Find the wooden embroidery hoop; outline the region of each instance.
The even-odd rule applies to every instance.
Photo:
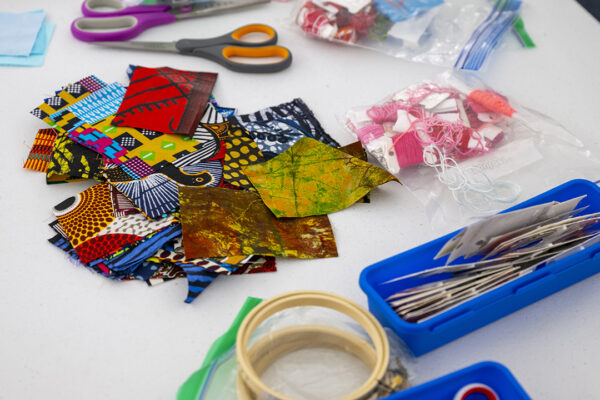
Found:
[[[389,345],[387,337],[382,327],[370,313],[355,303],[335,294],[316,291],[298,291],[279,295],[259,304],[246,316],[239,329],[236,341],[236,353],[238,365],[237,385],[238,397],[242,400],[256,400],[260,399],[289,400],[293,399],[277,392],[265,384],[260,378],[265,369],[281,356],[303,348],[329,348],[344,351],[357,357],[373,370],[370,376],[356,391],[338,400],[355,400],[368,398],[376,390],[378,383],[387,372],[389,361]],[[371,343],[345,330],[325,325],[299,325],[278,330],[260,339],[248,350],[248,345],[252,334],[265,320],[276,313],[285,309],[300,306],[311,306],[328,308],[344,314],[358,322],[369,336]]]

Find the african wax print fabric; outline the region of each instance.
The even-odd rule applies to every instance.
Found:
[[[263,109],[250,114],[231,116],[229,121],[246,129],[258,145],[265,158],[269,159],[285,151],[302,137],[309,137],[331,146],[338,147],[338,143],[326,133],[310,108],[306,105],[302,99],[298,98],[289,102]]]
[[[120,192],[125,196],[143,213],[150,218],[156,218],[163,217],[179,208],[178,188],[188,186],[200,187],[205,186],[217,186],[222,182],[223,168],[221,159],[188,165],[178,168],[174,165],[168,165],[159,171],[137,179],[132,177],[121,168],[112,168],[105,171],[106,179]]]
[[[57,136],[57,132],[53,129],[49,128],[50,129],[40,129],[35,136],[33,144],[27,159],[23,167],[29,169],[41,172],[46,172],[51,156]]]
[[[132,214],[118,217],[114,215],[112,197],[108,184],[98,184],[75,196],[69,198],[54,207],[54,213],[62,228],[77,254],[80,261],[86,263],[106,257],[125,246],[140,240],[160,229],[173,223],[173,216],[157,221],[150,221],[141,214]]]
[[[100,171],[104,164],[104,160],[102,156],[69,138],[68,134],[49,117],[70,105],[84,99],[91,94],[102,89],[108,85],[96,77],[91,75],[65,87],[57,92],[55,96],[45,99],[43,103],[31,111],[33,115],[47,123],[57,131],[57,137],[46,171],[46,178],[48,183],[55,183],[78,179],[103,179]]]
[[[217,74],[212,73],[184,71],[166,67],[160,68],[135,67],[126,94],[112,123],[116,126],[125,126],[146,129],[150,129],[164,133],[173,133],[192,137],[200,121],[217,78]]]
[[[247,166],[263,162],[265,160],[257,144],[247,132],[239,126],[231,125],[228,134],[224,139],[225,146],[226,150],[224,158],[223,168],[224,172],[224,182],[242,189],[249,190],[254,190],[249,181],[243,173],[242,169]]]

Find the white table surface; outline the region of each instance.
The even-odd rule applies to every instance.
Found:
[[[49,21],[58,24],[43,68],[0,68],[2,140],[0,163],[0,197],[2,262],[0,268],[0,399],[172,399],[181,383],[199,367],[209,346],[228,326],[247,296],[267,297],[290,290],[317,289],[338,293],[366,306],[366,299],[358,286],[358,276],[363,267],[439,236],[430,230],[423,208],[404,187],[388,183],[373,192],[371,205],[360,204],[331,216],[340,255],[337,259],[302,261],[278,259],[278,273],[218,278],[191,306],[183,302],[188,287],[185,278],[152,288],[141,282],[114,282],[75,266],[47,241],[52,206],[89,186],[83,183],[46,186],[43,175],[22,168],[36,131],[45,125],[28,112],[62,84],[93,73],[107,81],[126,81],[125,69],[129,63],[147,66],[169,66],[182,69],[216,71],[220,74],[214,92],[220,102],[247,112],[300,97],[313,109],[327,131],[343,145],[354,141],[337,120],[348,107],[375,102],[390,92],[440,71],[436,67],[409,63],[362,49],[345,47],[311,40],[287,28],[291,4],[276,3],[242,12],[154,28],[143,34],[145,40],[173,40],[185,37],[211,37],[250,22],[269,23],[279,31],[281,43],[294,51],[294,65],[284,72],[270,75],[238,75],[206,60],[168,54],[120,51],[100,48],[75,40],[68,29],[72,20],[80,15],[80,0],[25,0],[0,2],[1,11],[23,11],[45,8]],[[600,276],[594,276],[417,359],[416,383],[423,382],[482,360],[495,360],[509,367],[533,399],[600,399],[600,339]],[[524,104],[554,117],[597,151],[600,84],[600,24],[573,0],[528,0],[521,13],[538,47],[533,51],[505,51],[480,75],[492,86]]]

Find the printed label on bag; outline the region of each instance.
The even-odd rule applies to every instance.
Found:
[[[542,159],[542,156],[531,139],[524,139],[515,141],[501,147],[493,149],[488,153],[483,156],[465,160],[460,163],[460,168],[468,168],[472,167],[479,168],[491,179],[497,179],[514,172]]]

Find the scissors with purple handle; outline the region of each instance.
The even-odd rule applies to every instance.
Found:
[[[76,19],[71,26],[71,32],[77,39],[90,42],[97,41],[124,41],[134,38],[147,29],[155,26],[172,23],[180,20],[205,16],[253,5],[266,3],[271,0],[215,0],[178,8],[167,5],[140,5],[128,7],[124,6],[120,0],[85,0],[82,5],[82,12],[84,17]]]

